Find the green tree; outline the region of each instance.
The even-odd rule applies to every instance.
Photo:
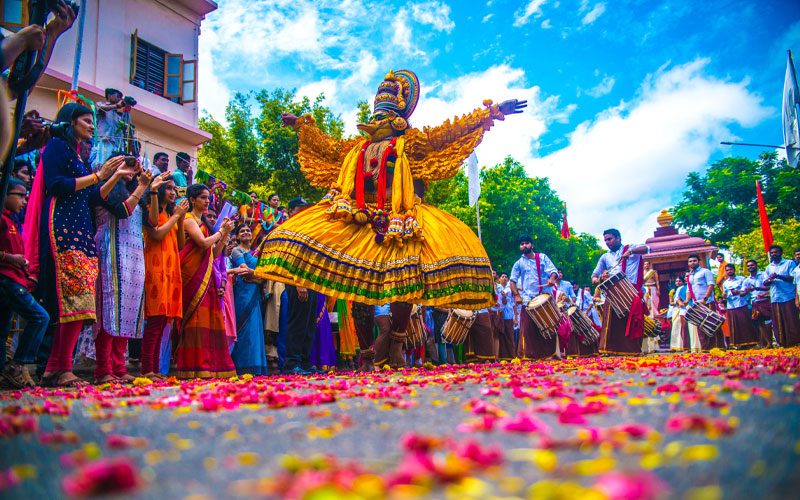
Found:
[[[205,144],[198,154],[198,164],[200,168],[231,184],[237,190],[254,191],[265,198],[270,192],[277,192],[285,199],[301,195],[315,202],[322,196],[324,190],[311,186],[302,174],[297,157],[298,144],[296,133],[290,128],[282,127],[281,114],[287,112],[299,116],[308,113],[314,117],[318,126],[325,132],[336,139],[342,138],[344,125],[340,117],[322,104],[324,96],[320,95],[313,102],[307,97],[298,100],[294,90],[278,89],[236,94],[226,108],[227,128],[210,117],[202,117],[199,123],[200,128],[213,134],[212,140]]]
[[[357,119],[357,124],[361,124],[366,123],[369,121],[372,114],[372,108],[369,103],[365,100],[359,100],[356,105],[358,110]],[[367,135],[362,131],[358,132],[362,135]]]
[[[484,246],[497,272],[510,272],[514,262],[520,257],[518,239],[521,234],[530,234],[534,240],[534,250],[548,254],[559,267],[563,269],[566,279],[586,284],[601,252],[595,237],[584,233],[578,234],[567,240],[560,238],[560,227],[563,205],[546,178],[534,178],[528,177],[522,164],[508,157],[501,164],[481,171],[482,192],[479,201],[481,220],[481,234]],[[426,201],[454,215],[477,232],[476,210],[468,205],[468,180],[462,171],[452,178],[430,183]]]
[[[735,236],[748,232],[759,225],[755,184],[757,180],[761,182],[765,203],[770,214],[777,219],[796,218],[800,216],[800,170],[789,167],[785,160],[778,160],[776,152],[761,154],[758,161],[741,158],[725,158],[714,163],[705,174],[693,172],[687,176],[685,191],[673,212],[677,226],[696,236],[701,237],[721,246],[729,246]]]
[[[731,253],[743,260],[740,272],[745,272],[744,261],[754,258],[759,264],[760,268],[764,268],[768,262],[768,257],[765,251],[763,237],[759,226],[751,231],[734,237],[730,246]],[[775,244],[781,245],[784,250],[784,257],[791,258],[795,249],[800,247],[800,219],[787,219],[785,220],[775,220],[771,224]]]

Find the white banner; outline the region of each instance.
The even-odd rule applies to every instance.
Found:
[[[468,178],[468,183],[469,205],[474,206],[477,202],[481,193],[481,189],[480,176],[476,154],[473,151],[468,158],[466,171]]]
[[[788,51],[787,64],[783,93],[782,118],[784,141],[787,160],[790,166],[797,167],[800,154],[800,132],[798,128],[798,91],[797,81],[792,58],[791,51]]]

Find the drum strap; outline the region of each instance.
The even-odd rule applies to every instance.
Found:
[[[534,254],[535,263],[538,280],[539,288],[538,292],[542,294],[542,285],[541,266],[541,262],[540,253],[536,252]]]
[[[692,273],[687,273],[686,277],[686,281],[690,299],[695,302],[697,302],[697,300],[693,291],[693,288],[691,282]]]

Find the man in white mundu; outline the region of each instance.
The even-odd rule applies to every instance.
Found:
[[[715,312],[716,308],[714,293],[714,288],[716,284],[716,278],[712,272],[708,269],[700,267],[700,260],[698,255],[693,254],[688,257],[688,266],[690,270],[686,277],[688,305],[690,307],[699,302]],[[700,332],[697,326],[689,322],[688,326],[690,337],[693,340],[697,335],[704,350],[709,350],[714,347],[725,348],[724,337],[721,329],[718,329],[714,336],[710,337]]]
[[[524,235],[519,238],[522,255],[512,268],[509,285],[516,303],[521,304],[523,308],[535,297],[545,293],[552,294],[557,277],[557,269],[549,257],[543,253],[533,252],[533,239],[528,235]],[[541,331],[524,309],[520,314],[520,330],[518,350],[518,356],[522,359],[540,359],[559,354],[557,350],[556,336],[550,339],[542,338]]]
[[[596,285],[608,279],[612,270],[619,270],[624,273],[639,293],[639,297],[633,300],[629,311],[621,318],[614,313],[607,298],[603,308],[602,329],[599,341],[599,353],[607,355],[634,355],[641,354],[644,323],[644,305],[641,301],[643,277],[642,255],[649,253],[649,246],[640,244],[622,245],[620,232],[616,229],[607,229],[603,234],[604,241],[609,251],[601,256],[597,265],[591,277],[592,283]]]

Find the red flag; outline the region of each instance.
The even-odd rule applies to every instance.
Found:
[[[569,239],[571,236],[571,234],[567,220],[566,205],[564,202],[564,207],[563,220],[561,228],[561,237],[564,239]]]
[[[769,248],[773,243],[773,237],[769,220],[763,198],[761,187],[759,181],[756,181],[757,197],[758,207],[761,229],[765,247],[765,252],[769,254]]]

